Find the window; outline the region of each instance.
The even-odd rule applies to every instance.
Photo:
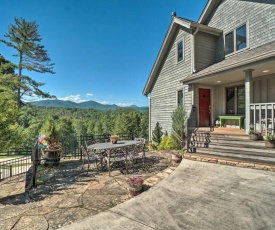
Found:
[[[226,88],[226,114],[236,114],[236,111],[238,115],[239,114],[245,114],[245,88],[242,84],[242,86],[232,87]],[[237,107],[237,111],[236,110]]]
[[[181,42],[178,42],[177,47],[177,58],[178,62],[183,60],[184,58],[184,52],[183,41],[179,41]]]
[[[229,33],[225,35],[225,55],[232,53],[245,48],[247,47],[247,28],[246,24],[243,25],[235,29]]]
[[[225,53],[226,55],[231,53],[234,52],[234,39],[233,32],[230,33],[225,36]]]
[[[184,97],[183,90],[179,90],[178,92],[177,90],[177,99],[178,107],[180,105],[184,105]]]
[[[246,25],[244,25],[236,29],[236,49],[237,51],[246,47],[247,40],[246,37],[247,37],[246,34]]]

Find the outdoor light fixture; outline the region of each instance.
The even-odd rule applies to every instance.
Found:
[[[270,70],[264,70],[261,72],[266,73],[270,72],[268,71]]]
[[[217,81],[217,83],[221,83],[221,81]]]

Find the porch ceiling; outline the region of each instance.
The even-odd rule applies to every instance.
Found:
[[[231,83],[233,82],[244,81],[245,77],[245,75],[244,71],[248,69],[253,69],[252,76],[253,78],[262,77],[270,75],[274,75],[274,79],[275,77],[275,60],[272,60],[272,61],[261,63],[256,64],[247,66],[233,70],[224,72],[223,73],[219,73],[199,79],[195,80],[194,83],[197,83],[211,85],[219,85]]]

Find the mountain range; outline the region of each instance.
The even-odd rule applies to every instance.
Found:
[[[43,100],[39,101],[29,102],[30,104],[35,106],[50,107],[68,108],[87,109],[106,110],[125,109],[133,109],[137,110],[141,112],[145,112],[148,111],[148,107],[139,107],[135,105],[133,105],[126,107],[121,107],[117,105],[113,104],[103,104],[93,101],[87,101],[79,103],[71,102],[73,101],[53,100]]]

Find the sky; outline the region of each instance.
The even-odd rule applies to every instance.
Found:
[[[53,95],[59,99],[80,102],[92,100],[105,104],[116,104],[122,106],[136,105],[141,106],[148,106],[148,98],[141,95],[172,19],[171,13],[176,12],[177,16],[197,21],[208,0],[84,0],[0,0],[0,38],[5,40],[4,36],[8,31],[8,26],[14,23],[14,18],[23,18],[28,21],[35,21],[39,26],[38,30],[43,40],[41,44],[45,46],[51,61],[55,64],[54,68],[55,74],[28,72],[24,69],[23,74],[31,77],[37,81],[45,83],[40,89]],[[16,51],[0,42],[0,54],[13,63],[18,64],[18,58],[13,56]]]

